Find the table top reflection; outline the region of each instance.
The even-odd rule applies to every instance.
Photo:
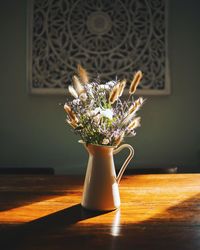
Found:
[[[136,175],[124,176],[121,181],[120,185],[121,207],[115,211],[107,212],[94,212],[83,209],[80,204],[83,185],[83,177],[79,176],[23,176],[14,176],[4,175],[0,176],[0,239],[1,245],[0,249],[28,250],[81,249],[152,249],[162,249],[191,250],[200,249],[200,174],[156,174],[152,175]]]

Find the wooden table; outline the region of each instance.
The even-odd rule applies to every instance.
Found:
[[[81,209],[80,202],[82,191],[83,177],[73,176],[0,176],[0,249],[5,250],[9,249],[32,250],[82,249],[93,250],[120,249],[124,250],[129,249],[138,250],[143,249],[147,250],[151,249],[158,250],[170,249],[183,250],[196,250],[200,249],[200,174],[166,174],[162,175],[146,175],[124,176],[120,184],[121,202],[121,208],[115,211],[104,213],[92,212]]]

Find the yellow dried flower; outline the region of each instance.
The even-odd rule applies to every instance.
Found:
[[[133,105],[132,104],[130,108],[129,108],[127,116],[123,119],[122,124],[122,126],[126,125],[134,116],[136,111],[140,108],[144,101],[143,98],[139,97],[141,98],[139,98],[135,101]]]
[[[73,120],[68,120],[67,118],[66,122],[67,121],[69,125],[75,129],[76,127],[77,129],[78,124]]]
[[[139,109],[144,102],[144,99],[141,97],[139,98],[135,101],[133,105],[131,105],[128,111],[129,114],[131,114]]]
[[[118,99],[119,95],[119,84],[118,84],[114,86],[110,93],[109,98],[109,103],[112,104]]]
[[[134,94],[137,88],[137,87],[139,84],[143,75],[141,71],[137,71],[135,74],[130,86],[129,93],[130,94]]]
[[[119,97],[122,96],[124,89],[126,85],[126,80],[125,79],[121,81],[119,85]]]
[[[141,121],[141,117],[139,117],[135,118],[128,126],[128,129],[131,130],[132,130],[140,126],[141,126],[140,121]]]
[[[69,105],[65,104],[64,107],[65,110],[69,116],[69,117],[71,121],[71,122],[78,123],[78,119],[74,113]]]
[[[89,79],[87,71],[79,64],[78,63],[77,70],[78,74],[80,79],[83,84],[87,84],[89,81]]]

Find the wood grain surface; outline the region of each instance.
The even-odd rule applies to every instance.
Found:
[[[132,175],[123,177],[120,184],[121,208],[117,210],[105,213],[99,212],[87,211],[80,206],[83,184],[83,177],[75,176],[12,176],[4,175],[0,176],[0,250],[13,249],[28,250],[87,249],[129,249],[138,250],[143,249],[147,250],[151,249],[160,250],[166,249],[187,250],[196,250],[200,249],[200,174],[166,174],[162,175],[157,174],[153,175]]]

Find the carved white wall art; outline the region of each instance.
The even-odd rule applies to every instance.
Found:
[[[27,73],[29,86],[31,93],[66,93],[66,86],[71,83],[71,78],[76,69],[78,62],[94,77],[99,74],[102,80],[120,79],[127,79],[131,80],[135,71],[139,69],[143,71],[144,77],[137,91],[138,94],[159,95],[170,93],[169,71],[167,45],[167,6],[165,0],[75,0],[29,0],[28,13],[29,22],[28,29],[28,69]]]

